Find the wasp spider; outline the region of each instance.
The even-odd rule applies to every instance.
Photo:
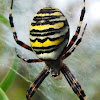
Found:
[[[74,35],[68,45],[69,37],[69,35],[70,31],[68,22],[66,18],[60,10],[55,8],[49,7],[44,8],[39,11],[38,12],[33,19],[33,20],[30,27],[30,41],[31,47],[19,40],[18,40],[16,31],[15,31],[12,14],[13,4],[13,0],[12,0],[11,5],[11,7],[9,17],[11,28],[12,28],[13,36],[17,44],[31,51],[35,51],[34,52],[37,56],[40,59],[28,59],[24,58],[17,53],[17,50],[16,52],[18,57],[25,61],[26,62],[30,63],[39,62],[44,62],[46,66],[45,67],[43,70],[30,86],[27,91],[26,98],[27,96],[27,100],[30,100],[32,96],[33,95],[34,95],[36,91],[39,86],[48,75],[50,72],[52,76],[56,77],[60,75],[60,72],[62,72],[69,84],[74,92],[78,97],[81,100],[87,100],[86,96],[83,89],[82,90],[81,86],[74,76],[68,68],[62,61],[70,55],[71,55],[74,50],[75,50],[77,46],[81,41],[85,31],[87,24],[86,24],[82,33],[80,37],[78,38],[80,31],[82,23],[85,13],[85,0],[83,0],[83,8],[81,12],[80,20],[76,30],[75,35]]]

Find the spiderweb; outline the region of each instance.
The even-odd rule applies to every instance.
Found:
[[[86,22],[88,25],[85,34],[82,41],[75,51],[70,57],[65,60],[64,61],[78,80],[79,82],[82,86],[88,96],[89,100],[94,100],[95,95],[96,96],[100,98],[98,95],[100,92],[99,86],[100,82],[99,76],[100,78],[100,72],[99,68],[100,64],[100,45],[99,47],[100,42],[100,38],[99,31],[96,31],[100,29],[100,25],[91,18],[89,12],[90,10],[89,5],[93,5],[92,4],[91,0],[87,0],[89,1],[86,1],[86,7],[87,11],[82,25],[81,31],[81,33],[83,29]],[[50,6],[58,8],[63,12],[67,19],[69,23],[70,27],[70,39],[71,39],[75,32],[79,21],[80,14],[83,4],[82,0],[74,0],[76,1],[70,0],[43,0],[18,0],[14,0],[14,7],[13,14],[14,18],[15,28],[18,33],[18,38],[29,45],[30,45],[29,40],[29,34],[30,24],[34,16],[37,12],[40,9],[47,6]],[[36,96],[32,98],[34,99],[41,100],[77,100],[77,98],[69,86],[64,77],[63,78],[62,80],[56,81],[49,75],[44,81],[36,93]],[[17,47],[18,50],[20,54],[27,58],[37,58],[35,54],[29,51],[22,48],[16,44],[13,38],[10,30],[4,26],[1,27],[5,30],[1,32],[0,37],[0,41],[6,45],[7,49],[3,53],[0,58],[0,73],[2,73],[1,69],[2,70],[4,70],[6,65],[9,69],[11,65],[10,65],[13,60],[15,52],[13,47]],[[40,72],[41,72],[45,65],[44,63],[40,63],[28,64],[22,61],[20,61],[19,68],[19,72],[16,72],[25,82],[30,84]],[[4,15],[8,17],[9,8],[10,4],[10,0],[7,8],[7,12],[6,9]],[[96,3],[99,0],[95,0]],[[5,0],[3,4],[6,3]],[[17,100],[21,100],[19,99],[14,99]],[[95,98],[95,100],[99,100],[97,99]],[[100,21],[100,19],[97,20]],[[26,98],[22,99],[25,100],[25,99]],[[96,25],[98,24],[99,26]]]

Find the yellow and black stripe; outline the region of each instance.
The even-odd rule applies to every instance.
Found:
[[[33,20],[31,24],[30,31],[30,41],[32,48],[40,59],[47,60],[56,60],[61,54],[64,48],[68,42],[69,38],[69,26],[67,20],[60,10],[55,8],[51,8],[52,7],[48,8],[44,8],[39,11],[35,16],[33,19]]]

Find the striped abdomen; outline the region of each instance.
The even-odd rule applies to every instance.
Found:
[[[64,49],[64,48],[68,42],[69,38],[69,26],[66,18],[65,17],[58,9],[54,8],[44,8],[42,9],[37,13],[33,19],[33,20],[31,24],[30,31],[30,42],[33,50],[40,59],[47,60],[54,60],[58,59]]]

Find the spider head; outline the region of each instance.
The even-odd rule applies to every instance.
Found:
[[[62,61],[59,59],[57,60],[45,61],[46,66],[49,71],[50,71],[52,76],[55,77],[59,76],[61,67],[62,65]]]

